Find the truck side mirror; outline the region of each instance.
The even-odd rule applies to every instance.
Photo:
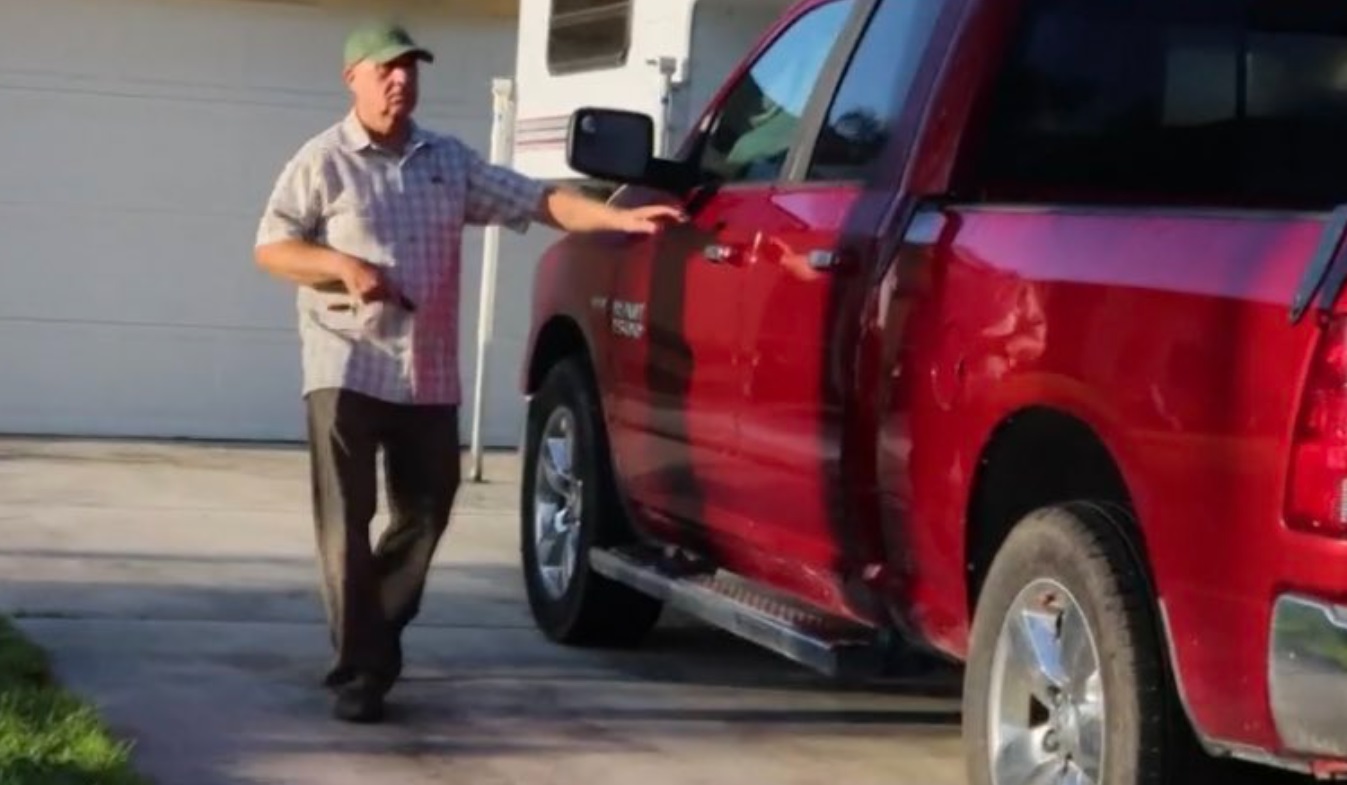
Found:
[[[609,109],[583,108],[573,112],[568,131],[567,163],[573,170],[595,178],[625,184],[641,183],[647,175],[653,156],[654,134],[653,121],[647,116],[636,112]]]

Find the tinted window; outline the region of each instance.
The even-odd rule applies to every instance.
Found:
[[[883,0],[875,12],[845,72],[816,145],[807,176],[810,180],[842,180],[863,179],[880,156],[901,108],[909,93],[942,3],[937,0]]]
[[[798,19],[765,50],[746,75],[729,93],[702,149],[700,163],[703,170],[723,181],[731,182],[775,180],[780,175],[788,152],[795,140],[800,120],[823,66],[851,11],[851,0],[841,0],[817,8]]]
[[[1347,4],[1337,0],[1030,0],[996,92],[984,147],[977,159],[976,184],[989,198],[1079,198],[1102,201],[1176,202],[1318,208],[1347,200]]]
[[[549,68],[553,73],[570,72],[622,65],[626,61],[630,42],[631,0],[552,0],[547,55]]]

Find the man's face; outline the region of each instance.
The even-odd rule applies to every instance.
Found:
[[[362,116],[372,119],[402,120],[410,116],[415,109],[418,98],[418,62],[412,54],[383,64],[367,61],[358,62],[347,71],[347,82]]]

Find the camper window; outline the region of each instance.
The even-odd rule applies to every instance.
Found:
[[[547,51],[548,69],[553,74],[570,73],[595,69],[617,67],[625,64],[630,46],[631,0],[552,0]]]

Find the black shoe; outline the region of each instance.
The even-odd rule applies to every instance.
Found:
[[[389,692],[400,678],[403,668],[403,655],[401,641],[395,637],[392,648],[384,665],[370,673],[370,681],[374,689],[384,693]]]
[[[365,678],[348,683],[339,689],[333,707],[333,714],[337,719],[354,723],[378,723],[384,718],[384,706],[383,693],[373,687]]]
[[[403,670],[404,662],[402,643],[400,637],[394,637],[393,649],[394,647],[393,660],[390,671],[387,675],[387,683],[389,688],[400,679]]]
[[[344,666],[334,666],[325,674],[321,684],[325,687],[335,689],[346,685],[355,680],[357,676],[357,672],[352,668]]]
[[[356,667],[347,665],[333,665],[324,675],[322,682],[323,687],[334,689],[342,687],[356,680],[359,675],[359,671]],[[385,690],[389,688],[400,678],[403,667],[403,653],[400,639],[394,639],[391,655],[391,661],[386,672],[382,672],[378,680]]]

